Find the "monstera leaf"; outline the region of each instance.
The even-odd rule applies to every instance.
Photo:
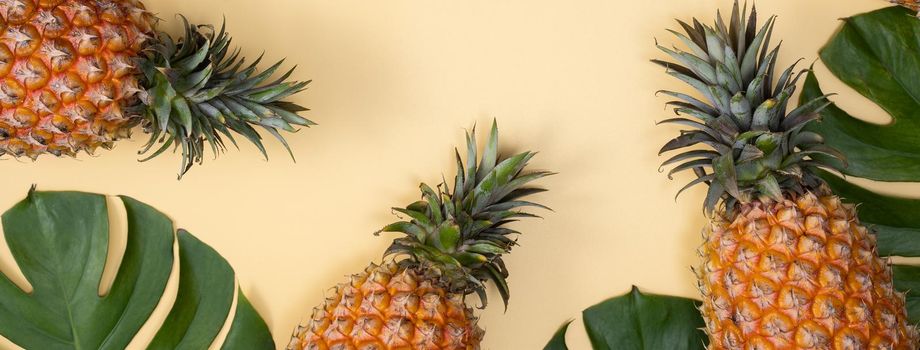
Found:
[[[837,149],[848,157],[848,166],[843,169],[844,175],[884,181],[920,182],[920,40],[920,22],[910,10],[898,7],[892,7],[844,19],[843,24],[820,53],[821,60],[837,78],[884,109],[893,120],[883,125],[869,123],[852,116],[837,106],[831,106],[822,112],[822,122],[813,124],[810,129],[824,136],[828,145]],[[882,195],[860,187],[834,174],[823,172],[822,176],[836,193],[849,202],[860,203],[859,215],[861,220],[877,232],[879,254],[886,256],[920,257],[920,200]],[[908,311],[914,324],[920,321],[920,267],[897,265],[893,268],[896,289],[908,292]],[[810,73],[801,96],[803,101],[823,94],[815,74]]]
[[[175,261],[174,245],[178,240],[179,282],[175,303],[150,344],[149,349],[207,349],[217,337],[230,315],[234,294],[238,294],[236,310],[222,349],[273,349],[274,345],[267,326],[241,292],[236,291],[234,271],[219,254],[186,231],[175,231],[171,219],[153,208],[129,197],[118,197],[127,215],[127,233],[126,248],[113,283],[106,295],[99,295],[100,285],[109,246],[109,211],[105,195],[71,192],[30,192],[27,198],[2,215],[2,221],[5,237],[15,260],[33,289],[26,293],[4,275],[0,275],[0,334],[25,349],[124,349],[147,322],[164,293]]]
[[[699,302],[691,299],[642,293],[634,286],[630,292],[622,296],[613,298],[591,307],[583,311],[583,318],[593,349],[598,350],[642,350],[663,349],[680,350],[705,349],[708,340],[703,330],[704,322],[698,310]],[[564,339],[568,326],[567,322],[554,336],[543,350],[568,350]]]
[[[567,333],[569,327],[574,320],[569,320],[564,323],[554,334],[547,345],[544,348],[544,350],[568,350],[565,337]]]

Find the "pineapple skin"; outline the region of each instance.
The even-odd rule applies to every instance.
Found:
[[[315,308],[307,323],[296,328],[287,349],[292,350],[392,350],[398,349],[429,350],[478,350],[485,331],[478,327],[472,309],[465,304],[463,294],[451,293],[422,277],[421,273],[393,262],[387,262],[381,265],[371,264],[361,273],[352,275],[348,281],[333,288],[334,293],[320,306]]]
[[[895,291],[892,284],[892,274],[888,261],[877,256],[875,236],[859,222],[854,205],[842,203],[839,198],[823,190],[796,195],[787,195],[784,201],[758,200],[737,206],[734,217],[727,218],[724,211],[718,212],[704,231],[705,242],[700,251],[704,263],[698,273],[703,299],[701,310],[707,325],[711,349],[883,349],[914,350],[920,348],[917,329],[908,322],[904,294]]]
[[[91,153],[99,147],[110,148],[115,140],[126,137],[137,121],[136,107],[140,102],[140,90],[134,60],[152,34],[154,17],[137,0],[0,0],[0,108],[0,155],[25,156],[34,159],[45,153],[74,156],[81,151]]]

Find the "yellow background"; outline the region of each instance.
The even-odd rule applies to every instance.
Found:
[[[166,20],[165,27],[175,33],[177,12],[199,23],[219,23],[224,14],[236,43],[251,58],[264,49],[268,60],[284,58],[300,67],[294,77],[315,81],[296,101],[313,109],[305,116],[321,124],[288,137],[298,159],[294,164],[279,144],[268,139],[270,162],[265,162],[249,144],[193,169],[182,181],[176,181],[177,156],[168,154],[147,163],[138,163],[136,152],[146,139],[139,129],[133,140],[120,142],[114,150],[74,159],[0,160],[0,209],[21,200],[32,183],[42,190],[73,190],[130,195],[156,207],[225,256],[236,269],[240,285],[270,325],[279,347],[330,287],[379,258],[392,236],[373,237],[372,232],[395,219],[388,208],[417,200],[419,182],[435,183],[454,174],[453,147],[462,145],[464,129],[499,119],[504,151],[536,150],[533,167],[560,172],[540,183],[552,191],[536,199],[556,209],[543,218],[514,225],[525,234],[508,260],[512,301],[506,313],[495,290],[490,291],[493,304],[482,315],[481,324],[487,331],[484,349],[540,349],[560,323],[605,298],[626,292],[633,283],[650,292],[695,297],[694,280],[689,267],[697,262],[694,251],[700,241],[702,188],[696,188],[675,202],[673,195],[690,177],[681,175],[671,182],[658,169],[657,150],[677,129],[653,125],[670,114],[654,91],[664,88],[688,90],[647,60],[661,55],[654,47],[654,37],[667,46],[677,41],[664,30],[677,27],[672,18],[712,20],[716,9],[730,11],[730,1],[677,0],[625,1],[459,1],[147,0],[147,6]],[[808,65],[843,17],[884,6],[884,0],[764,0],[757,2],[762,14],[780,15],[774,38],[784,39],[780,63],[787,64],[802,56]],[[835,99],[847,109],[881,122],[888,118],[868,101],[848,90],[817,65],[826,91],[842,92]],[[568,336],[574,350],[589,348],[579,320]],[[888,185],[885,190],[920,194],[920,186]],[[1,268],[11,270],[8,255]]]

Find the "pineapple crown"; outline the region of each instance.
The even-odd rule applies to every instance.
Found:
[[[703,209],[710,215],[721,201],[730,212],[737,204],[764,197],[780,200],[784,191],[800,192],[819,187],[823,182],[813,173],[812,168],[833,168],[845,159],[839,152],[825,145],[821,135],[802,128],[819,118],[819,112],[830,104],[826,95],[801,103],[797,108],[787,111],[787,106],[796,88],[797,81],[808,69],[795,73],[795,63],[781,72],[774,70],[780,45],[770,50],[769,44],[776,17],[772,16],[758,30],[756,8],[752,9],[746,21],[742,15],[747,13],[747,4],[741,12],[736,0],[727,26],[719,13],[714,26],[707,26],[694,19],[693,25],[677,20],[687,34],[670,31],[689,48],[689,52],[657,46],[679,63],[657,60],[652,61],[667,68],[667,73],[695,88],[704,99],[698,99],[687,94],[664,90],[658,92],[678,99],[667,103],[679,117],[658,122],[681,125],[688,128],[662,147],[659,154],[677,150],[681,152],[663,162],[662,166],[675,165],[668,174],[669,178],[675,173],[690,170],[698,176],[677,193],[702,183],[710,185]],[[711,149],[686,148],[703,144]]]
[[[215,156],[226,149],[225,138],[238,147],[233,133],[241,135],[257,146],[267,160],[267,154],[255,126],[260,127],[279,140],[293,157],[290,148],[278,130],[295,132],[294,124],[308,127],[314,123],[297,114],[307,109],[284,99],[305,89],[309,82],[287,81],[294,68],[273,81],[267,81],[282,64],[283,60],[260,73],[257,68],[262,56],[246,67],[238,49],[230,50],[231,39],[223,26],[216,32],[213,26],[202,26],[190,24],[185,17],[181,17],[184,25],[184,36],[175,41],[168,33],[158,32],[153,43],[147,46],[139,61],[146,98],[142,99],[147,108],[142,124],[151,137],[140,154],[151,152],[143,161],[154,158],[173,146],[174,152],[181,147],[182,159],[179,174],[180,179],[195,163],[202,163],[206,141]],[[161,144],[154,150],[156,143]]]
[[[537,216],[520,210],[526,207],[550,208],[521,198],[546,190],[526,186],[533,181],[552,174],[545,171],[524,172],[525,166],[536,153],[528,151],[505,158],[498,155],[498,138],[497,125],[493,122],[489,139],[477,166],[475,131],[466,134],[468,163],[465,167],[456,149],[457,172],[452,192],[445,179],[435,190],[424,183],[420,185],[422,199],[403,208],[392,208],[410,219],[385,226],[380,232],[402,232],[405,236],[396,238],[386,252],[385,256],[401,255],[408,256],[399,263],[420,269],[427,277],[436,280],[452,292],[467,294],[476,293],[481,299],[483,309],[487,304],[485,282],[494,281],[507,309],[509,291],[506,279],[509,275],[501,256],[518,243],[512,237],[520,232],[504,226],[521,218]]]

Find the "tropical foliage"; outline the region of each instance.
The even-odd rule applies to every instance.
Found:
[[[0,275],[0,335],[25,349],[125,349],[149,320],[154,310],[167,291],[167,284],[173,271],[175,260],[179,260],[179,279],[177,295],[171,310],[150,344],[150,349],[205,349],[214,342],[232,312],[233,321],[222,349],[274,349],[274,343],[265,323],[242,293],[236,289],[233,269],[218,253],[186,231],[173,229],[173,223],[166,215],[147,205],[129,197],[117,197],[126,214],[127,232],[126,247],[111,288],[100,295],[100,286],[109,248],[110,234],[109,202],[104,195],[73,192],[37,192],[32,190],[25,199],[2,215],[4,234],[12,254],[31,287],[29,291],[23,290],[6,275]],[[236,310],[231,309],[235,295],[237,299]],[[174,247],[178,242],[178,256],[174,254]]]
[[[597,350],[635,349],[704,350],[707,338],[703,331],[704,323],[698,309],[700,302],[691,299],[642,293],[635,285],[630,292],[624,295],[607,300],[583,311],[584,323],[593,348]],[[569,321],[555,335],[543,350],[567,350],[565,336]]]

